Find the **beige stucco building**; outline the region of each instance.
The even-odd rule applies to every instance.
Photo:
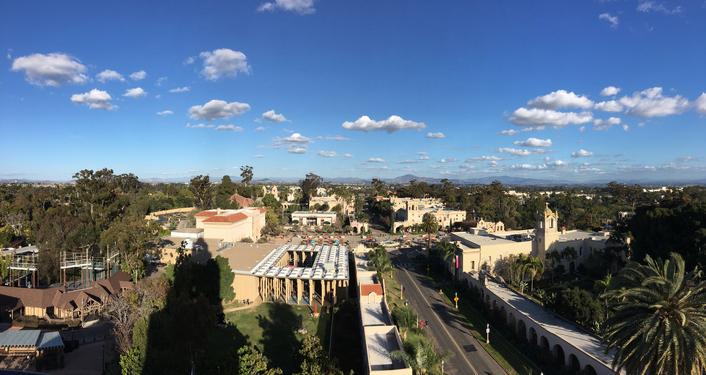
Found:
[[[353,213],[355,210],[355,206],[353,198],[345,199],[334,194],[327,196],[315,196],[310,198],[309,203],[309,207],[315,209],[320,206],[327,205],[329,210],[331,210],[335,207],[340,205],[341,209],[341,213],[347,215]]]
[[[293,223],[297,223],[304,226],[315,226],[319,227],[325,225],[332,225],[336,223],[337,219],[337,213],[332,211],[296,211],[292,213],[291,218]]]
[[[428,213],[434,216],[441,229],[449,229],[454,223],[466,221],[466,211],[460,210],[451,210],[444,208],[443,202],[439,199],[435,198],[406,198],[392,197],[388,199],[392,205],[395,216],[395,231],[413,226],[422,224],[424,215]]]
[[[266,209],[261,207],[252,207],[234,210],[227,210],[217,209],[207,210],[200,212],[195,215],[196,223],[196,228],[203,229],[203,238],[212,239],[219,239],[225,242],[238,242],[248,238],[254,241],[261,237],[261,230],[265,227],[266,221]]]

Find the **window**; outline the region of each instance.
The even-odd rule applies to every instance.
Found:
[[[475,261],[471,261],[471,269],[474,270],[475,270]]]

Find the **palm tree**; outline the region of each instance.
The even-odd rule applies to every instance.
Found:
[[[525,271],[530,275],[530,291],[533,291],[533,282],[535,278],[540,278],[544,271],[544,264],[539,257],[531,256],[526,259],[524,267]]]
[[[609,308],[608,303],[609,299],[606,295],[606,292],[610,290],[613,287],[614,279],[611,273],[609,273],[602,279],[594,281],[594,291],[604,300],[605,314],[606,314],[605,319],[608,320]]]
[[[433,215],[429,213],[424,213],[422,220],[421,228],[427,235],[428,244],[427,249],[430,250],[431,248],[431,234],[437,232],[439,227],[436,219]]]
[[[421,375],[426,374],[442,374],[441,369],[441,362],[448,358],[448,354],[438,353],[435,349],[432,344],[426,341],[418,341],[414,343],[407,342],[405,346],[407,346],[406,351],[395,351],[390,354],[393,359],[401,360],[407,365],[411,367],[415,374]]]
[[[447,240],[443,240],[437,244],[436,248],[445,266],[449,264],[450,261],[455,260],[455,256],[459,250],[456,244],[451,242]]]
[[[555,275],[554,268],[559,265],[561,261],[561,254],[557,251],[551,251],[546,254],[545,259],[549,260],[550,262],[550,267],[552,282]]]
[[[411,329],[417,326],[417,316],[415,312],[410,307],[406,306],[396,306],[393,310],[392,314],[395,321],[400,331],[401,336],[403,340],[404,340],[409,329]]]
[[[617,350],[612,365],[617,371],[624,370],[628,375],[665,374],[677,374],[702,375],[706,369],[706,283],[698,267],[688,274],[685,269],[685,262],[679,254],[671,253],[668,260],[653,260],[648,254],[643,264],[631,262],[619,273],[611,290],[604,294],[606,298],[610,298],[612,314],[606,323],[605,339],[609,350]]]

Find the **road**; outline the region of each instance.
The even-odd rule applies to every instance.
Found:
[[[428,331],[440,350],[451,353],[451,357],[445,361],[444,374],[457,375],[491,375],[507,374],[479,344],[469,331],[468,325],[461,315],[448,306],[431,283],[416,272],[411,256],[417,252],[408,248],[391,253],[397,278],[404,287],[405,298],[418,314],[419,318],[429,322]]]

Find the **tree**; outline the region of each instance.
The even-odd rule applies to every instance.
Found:
[[[191,179],[190,182],[189,188],[193,195],[194,195],[196,207],[200,209],[205,209],[210,208],[211,204],[212,194],[212,184],[208,175],[200,175]]]
[[[257,349],[250,345],[246,345],[238,349],[238,370],[237,375],[277,375],[282,374],[282,370],[278,368],[272,368],[270,367],[266,357]]]
[[[426,213],[423,215],[421,227],[423,231],[427,234],[427,245],[428,243],[427,249],[431,249],[431,234],[437,232],[439,227],[435,216],[430,213]]]
[[[392,272],[393,268],[391,261],[387,252],[384,247],[379,246],[368,252],[368,258],[377,271],[378,278],[382,280],[384,275],[388,274]]]
[[[300,203],[304,206],[304,205],[308,206],[309,199],[316,191],[316,190],[322,182],[321,177],[313,173],[308,173],[305,178],[301,183],[302,198]]]
[[[582,325],[587,328],[595,330],[603,321],[603,310],[599,301],[595,299],[590,292],[577,287],[561,289],[554,300],[547,305],[566,318],[574,321]]]
[[[245,165],[240,167],[241,175],[240,173],[241,178],[241,182],[245,185],[249,185],[253,178],[253,168],[254,167]]]
[[[625,370],[628,375],[639,374],[677,374],[702,375],[706,369],[706,283],[699,268],[687,273],[684,259],[678,253],[671,253],[668,260],[654,259],[647,254],[643,263],[631,262],[618,274],[615,286],[605,294],[610,299],[612,315],[606,323],[605,338],[609,350],[615,350],[616,354],[613,361],[613,366],[617,371]]]
[[[378,196],[383,195],[386,193],[387,189],[386,184],[381,180],[377,178],[373,178],[371,181],[371,185],[372,191],[374,196]]]
[[[227,302],[232,301],[235,297],[235,293],[233,287],[234,275],[227,258],[220,256],[216,256],[215,260],[217,264],[219,271],[219,279],[220,285],[219,290],[220,298],[223,302]]]
[[[533,283],[536,278],[540,278],[544,271],[544,264],[539,257],[529,256],[526,261],[524,266],[525,270],[530,276],[530,291],[533,291]]]
[[[108,248],[112,251],[117,251],[120,253],[122,260],[120,265],[122,270],[132,275],[133,279],[137,280],[143,276],[145,271],[145,267],[144,260],[146,255],[156,257],[155,253],[159,236],[159,227],[154,221],[146,221],[138,217],[126,217],[121,220],[115,222],[101,234],[101,244],[104,248]]]
[[[328,356],[324,350],[317,336],[311,335],[306,335],[303,339],[299,352],[300,370],[296,375],[343,375],[342,371],[336,367],[332,360]]]
[[[400,331],[403,340],[404,340],[408,331],[413,328],[417,327],[417,315],[411,307],[407,306],[396,306],[393,308],[392,315],[394,320]]]
[[[433,345],[429,342],[425,340],[410,343],[409,341],[405,343],[405,351],[395,351],[391,353],[393,359],[401,360],[410,367],[412,368],[415,374],[442,374],[441,369],[441,362],[446,359],[448,355],[437,352]]]

